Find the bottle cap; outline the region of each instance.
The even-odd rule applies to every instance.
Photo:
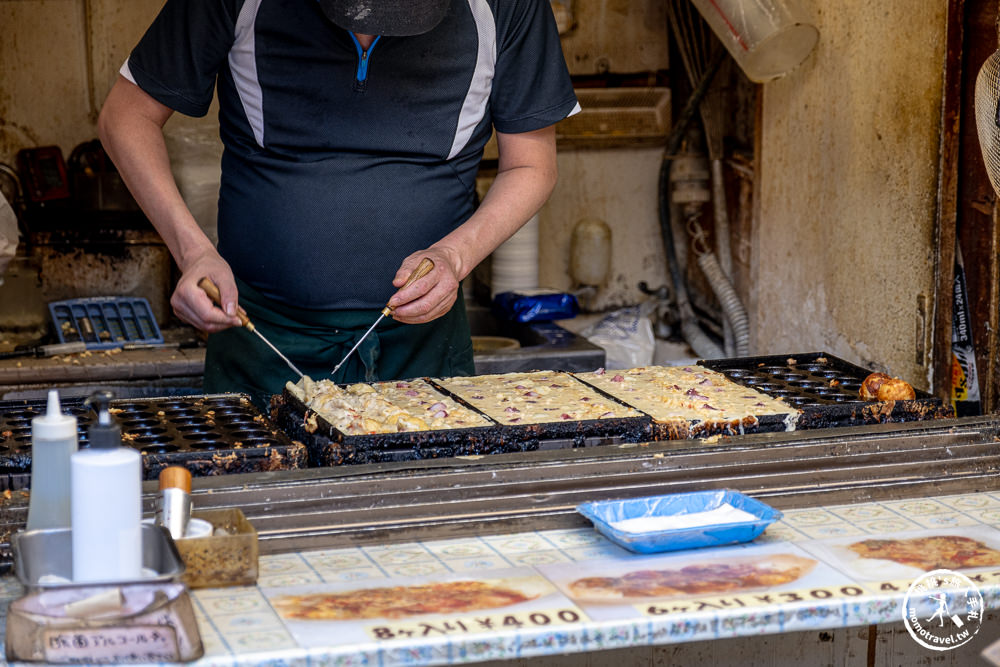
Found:
[[[58,390],[53,389],[48,392],[47,412],[32,419],[32,438],[43,440],[59,440],[77,437],[77,421],[75,417],[62,413],[59,398]]]
[[[171,488],[178,488],[187,493],[191,493],[191,474],[189,470],[181,466],[169,466],[160,471],[159,477],[159,490]]]
[[[110,404],[113,394],[106,389],[92,393],[87,401],[99,415],[96,423],[92,424],[89,430],[90,449],[113,449],[121,446],[121,434],[120,427],[110,414]]]

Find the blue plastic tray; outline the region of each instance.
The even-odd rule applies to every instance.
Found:
[[[147,300],[140,297],[94,297],[59,301],[49,303],[49,310],[60,342],[76,342],[83,341],[88,349],[109,349],[119,347],[127,343],[152,344],[163,343],[164,339]]]
[[[637,553],[649,553],[724,545],[749,541],[757,537],[773,522],[782,518],[782,513],[763,503],[733,490],[712,491],[650,496],[626,500],[599,501],[580,504],[576,510],[592,521],[596,529],[614,543]],[[613,528],[610,524],[629,519],[654,516],[682,515],[713,510],[727,503],[758,518],[752,521],[647,532],[627,532]]]

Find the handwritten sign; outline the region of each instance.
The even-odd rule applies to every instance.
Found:
[[[666,600],[634,606],[638,611],[646,616],[658,617],[708,611],[716,611],[762,607],[804,602],[822,602],[835,599],[853,598],[870,595],[869,591],[857,585],[841,585],[789,591],[752,593],[727,596],[716,596],[700,598],[681,598],[674,600]]]
[[[59,663],[104,662],[157,662],[168,661],[175,662],[180,660],[175,630],[168,626],[125,626],[89,629],[46,630],[43,635],[46,662]]]
[[[388,624],[366,628],[367,635],[376,640],[391,640],[466,635],[506,630],[534,629],[572,624],[588,620],[585,614],[577,608],[563,608],[554,610],[535,611],[506,614],[483,615],[464,618],[411,623]]]

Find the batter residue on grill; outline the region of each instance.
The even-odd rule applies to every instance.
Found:
[[[611,418],[640,417],[640,413],[605,396],[577,381],[567,374],[555,372],[529,372],[440,379],[436,381],[446,389],[502,424],[535,424],[575,420],[590,420]]]
[[[422,379],[367,384],[361,383],[340,387],[329,380],[313,381],[307,377],[294,384],[290,382],[286,385],[289,392],[343,433],[350,435],[479,427],[492,424],[488,420],[439,392]]]
[[[794,414],[796,410],[782,402],[751,388],[738,385],[722,374],[705,368],[692,366],[649,366],[615,371],[598,370],[590,373],[575,373],[580,379],[641,410],[658,421],[681,419],[692,421],[733,421],[752,416]]]

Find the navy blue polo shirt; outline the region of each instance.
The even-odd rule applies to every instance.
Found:
[[[445,19],[428,34],[409,37],[379,37],[365,52],[352,34],[328,21],[315,0],[169,0],[122,68],[122,74],[164,105],[192,117],[206,114],[216,88],[220,104],[220,131],[224,146],[218,222],[219,250],[238,276],[269,298],[311,309],[381,308],[394,291],[391,281],[403,258],[440,240],[474,212],[476,170],[492,128],[503,133],[521,133],[549,126],[575,111],[577,104],[547,0],[453,0]]]

